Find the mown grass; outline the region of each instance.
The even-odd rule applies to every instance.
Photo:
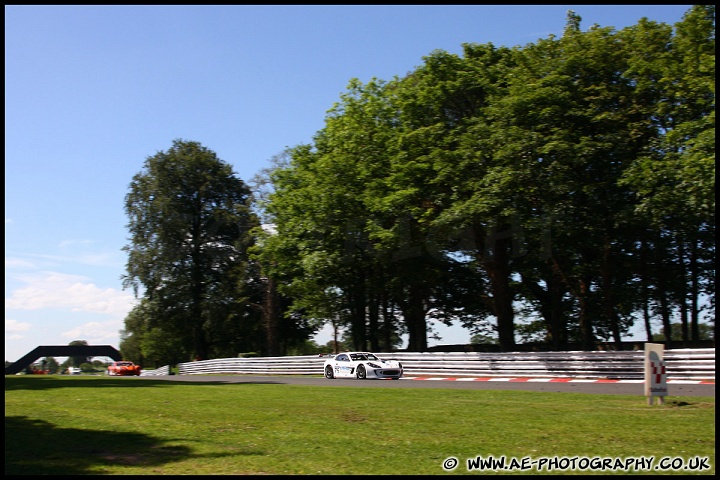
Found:
[[[294,474],[468,474],[466,460],[487,456],[537,460],[542,457],[655,457],[709,458],[710,471],[542,471],[549,474],[568,473],[715,474],[715,397],[669,397],[665,404],[649,406],[643,396],[599,395],[513,391],[298,386],[278,384],[251,384],[197,383],[131,378],[35,376],[5,376],[5,474],[123,474],[127,475]],[[450,472],[443,470],[443,462],[450,457],[458,458],[460,464]],[[516,469],[476,473],[538,473]]]

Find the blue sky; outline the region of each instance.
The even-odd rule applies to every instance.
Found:
[[[389,80],[413,70],[435,49],[461,54],[463,43],[492,43],[497,46],[522,46],[563,32],[568,9],[581,16],[583,31],[595,24],[620,28],[636,24],[641,17],[670,24],[680,21],[690,5],[531,5],[383,6],[377,5],[295,6],[5,6],[5,359],[13,362],[39,345],[65,345],[74,340],[85,340],[92,345],[119,345],[119,331],[134,301],[131,291],[121,289],[126,258],[121,249],[128,242],[123,202],[133,175],[141,171],[146,158],[171,147],[173,139],[196,140],[233,166],[238,176],[247,182],[287,147],[309,142],[323,126],[325,115],[353,78]],[[460,327],[437,329],[443,340],[428,343],[466,343],[470,335]],[[316,340],[325,344],[331,337],[323,331]]]

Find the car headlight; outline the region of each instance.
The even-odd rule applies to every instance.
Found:
[[[374,363],[370,362],[369,361],[367,365],[373,368],[382,368],[382,367]]]

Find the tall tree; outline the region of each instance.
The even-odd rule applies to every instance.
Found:
[[[636,312],[661,316],[668,325],[676,307],[684,317],[697,318],[695,299],[702,292],[714,299],[714,190],[714,88],[714,11],[714,7],[695,6],[680,26],[675,40],[670,26],[644,21],[622,32],[596,26],[582,33],[579,15],[569,11],[564,36],[513,49],[466,43],[463,57],[435,50],[423,65],[403,78],[386,83],[374,80],[365,85],[354,79],[312,143],[291,150],[292,160],[272,174],[275,190],[269,197],[268,210],[279,234],[263,239],[263,265],[299,313],[350,328],[349,337],[358,349],[389,337],[398,311],[413,351],[426,349],[427,319],[458,320],[480,331],[493,315],[502,349],[515,349],[515,311],[540,316],[554,349],[581,340],[584,349],[593,349],[597,339],[619,342]]]
[[[81,364],[90,362],[92,357],[80,356],[72,356],[68,359],[71,366],[80,367]],[[76,340],[70,342],[68,346],[87,346],[88,342],[85,340]]]
[[[493,83],[490,71],[503,55],[491,46],[464,45],[466,59],[440,50],[424,58],[424,64],[403,78],[388,85],[384,92],[393,107],[395,121],[387,124],[392,139],[385,150],[388,163],[366,192],[370,219],[368,226],[369,238],[387,270],[387,292],[400,311],[409,336],[408,349],[421,352],[427,348],[428,317],[449,324],[457,320],[465,323],[488,312],[476,300],[487,300],[480,272],[475,265],[454,260],[457,249],[455,232],[462,231],[465,226],[452,215],[453,219],[437,220],[450,203],[457,200],[458,180],[464,176],[461,170],[462,155],[458,155],[458,142],[469,121],[477,116],[486,103],[487,91]]]
[[[127,272],[123,279],[124,287],[130,287],[153,307],[144,309],[142,317],[147,321],[146,331],[165,332],[180,340],[186,358],[206,358],[219,352],[225,353],[239,332],[232,327],[239,323],[256,321],[243,307],[251,270],[246,251],[250,243],[249,231],[258,224],[250,208],[250,191],[243,181],[235,176],[230,165],[219,159],[216,154],[197,142],[176,140],[167,152],[159,152],[146,160],[143,171],[134,176],[125,199],[125,208],[129,221],[130,243],[122,249],[128,253]]]
[[[645,128],[655,132],[655,138],[624,173],[621,183],[633,188],[637,196],[636,214],[646,219],[656,239],[647,246],[655,249],[666,248],[664,252],[652,252],[658,268],[654,271],[648,268],[645,281],[662,281],[662,288],[648,289],[663,319],[663,330],[668,342],[675,338],[670,323],[671,308],[680,310],[683,341],[699,339],[699,319],[701,296],[708,298],[708,303],[714,309],[715,192],[715,5],[696,5],[691,7],[680,22],[676,23],[674,37],[669,26],[658,25],[645,19],[622,32],[627,48],[630,67],[627,74],[637,85],[634,97],[634,109],[643,112],[649,123]]]

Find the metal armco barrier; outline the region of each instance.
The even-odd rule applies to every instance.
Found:
[[[575,378],[644,379],[644,351],[571,351],[566,352],[450,353],[431,352],[417,353],[408,352],[378,353],[381,358],[399,360],[403,364],[405,376],[482,377]],[[321,375],[325,357],[313,356],[298,356],[249,358],[229,358],[180,363],[177,372],[182,375],[205,374],[311,375]],[[666,350],[664,356],[668,380],[715,380],[715,349],[711,348]],[[144,371],[143,375],[168,375],[167,365],[161,369]]]
[[[156,375],[154,376],[163,375],[169,375],[170,371],[169,366],[168,367],[167,365],[160,368],[152,370],[144,371],[146,370],[141,370],[141,372],[140,376],[151,376]]]

